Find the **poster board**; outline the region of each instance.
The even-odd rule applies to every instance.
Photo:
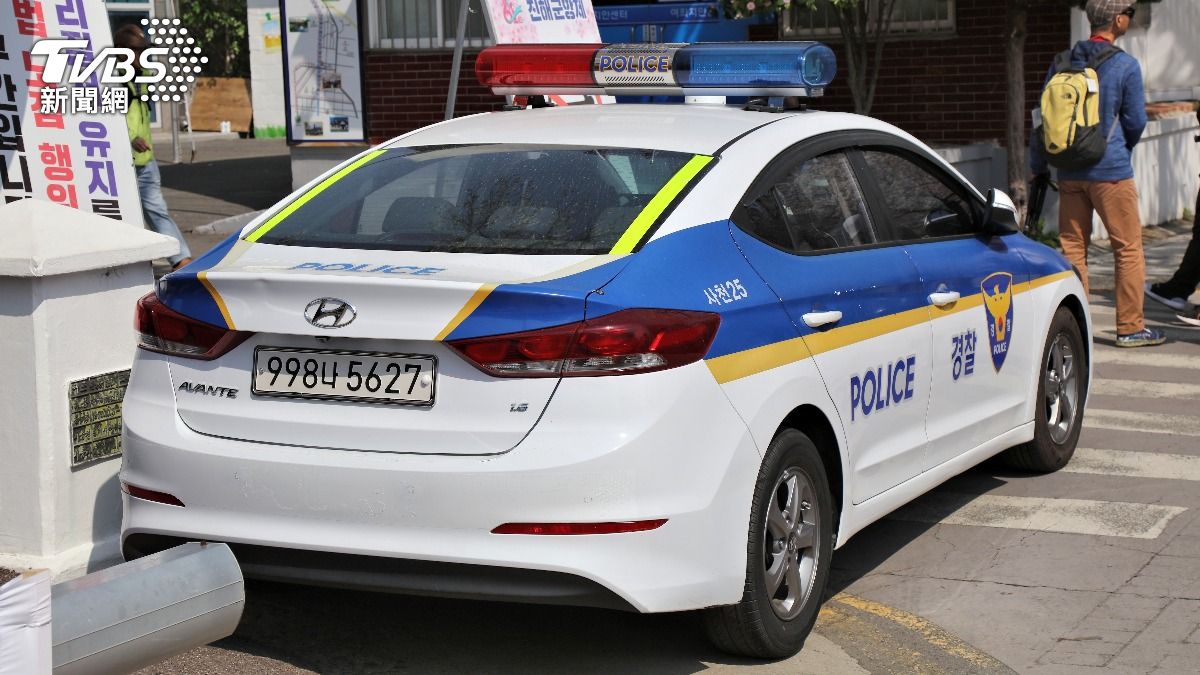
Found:
[[[285,100],[287,140],[291,144],[344,143],[366,143],[366,137],[362,73],[360,14],[357,0],[280,0],[283,62],[285,81]]]
[[[124,111],[118,109],[111,94],[116,87],[100,86],[94,74],[88,82],[63,91],[70,111],[41,114],[42,89],[55,89],[56,85],[43,82],[44,58],[29,55],[34,43],[47,37],[90,41],[84,58],[90,60],[96,51],[113,44],[105,5],[102,0],[0,0],[0,97],[0,190],[4,204],[27,198],[42,199],[143,227],[143,222]],[[78,112],[78,108],[92,109],[96,112]]]
[[[520,44],[524,43],[559,44],[600,43],[601,40],[591,0],[482,0],[490,32],[496,44]]]

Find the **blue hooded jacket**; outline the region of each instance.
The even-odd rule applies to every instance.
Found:
[[[1109,141],[1105,155],[1097,164],[1082,170],[1058,170],[1058,180],[1113,182],[1133,178],[1131,152],[1140,139],[1147,123],[1144,88],[1141,67],[1135,58],[1123,52],[1118,52],[1099,66],[1101,130]],[[1098,41],[1079,41],[1071,51],[1073,65],[1082,68],[1093,56],[1106,48],[1111,43]],[[1030,135],[1030,162],[1034,174],[1046,173],[1048,169],[1045,150],[1037,140],[1037,135]],[[1052,65],[1046,79],[1047,83],[1055,73]],[[1114,131],[1111,126],[1119,120],[1120,128]]]

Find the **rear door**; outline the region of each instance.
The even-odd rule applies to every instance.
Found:
[[[927,426],[930,444],[923,465],[929,470],[1021,424],[1029,375],[1033,370],[1030,355],[1038,351],[1031,343],[1042,340],[1024,328],[1036,324],[1018,293],[1028,279],[1023,259],[1008,247],[1008,237],[991,237],[980,234],[984,204],[970,188],[914,147],[880,145],[860,148],[863,170],[877,194],[876,219],[887,224],[888,237],[905,248],[921,275],[924,297],[930,309],[933,340],[932,383]]]
[[[923,288],[916,269],[902,247],[881,245],[847,155],[834,144],[827,142],[801,146],[776,160],[755,183],[734,216],[733,236],[759,274],[778,295],[813,357],[842,421],[854,475],[852,500],[857,504],[918,474],[926,446],[924,419],[929,395],[931,342],[927,308],[917,300]]]

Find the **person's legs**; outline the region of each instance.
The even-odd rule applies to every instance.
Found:
[[[186,258],[191,258],[188,245],[177,225],[169,216],[168,208],[162,195],[160,174],[155,160],[151,160],[147,165],[136,168],[138,186],[144,218],[154,231],[177,239],[180,245],[180,252],[168,259],[173,266]]]
[[[1191,239],[1178,269],[1169,281],[1152,285],[1151,288],[1155,294],[1168,298],[1181,298],[1186,299],[1195,292],[1200,284],[1200,192],[1198,192],[1194,219]]]
[[[1088,288],[1087,248],[1092,234],[1093,207],[1087,189],[1087,183],[1076,181],[1060,181],[1059,186],[1059,233],[1061,246],[1068,261],[1078,269],[1086,292]]]
[[[1138,197],[1134,180],[1129,179],[1113,183],[1103,182],[1092,183],[1090,190],[1095,207],[1109,233],[1115,264],[1116,325],[1118,336],[1138,333],[1144,329],[1143,302],[1143,289],[1145,273],[1145,265],[1142,244],[1142,227],[1138,210]]]

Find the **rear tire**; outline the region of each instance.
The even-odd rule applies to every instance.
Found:
[[[1032,441],[1006,451],[1002,458],[1010,465],[1019,469],[1036,472],[1053,472],[1065,466],[1073,456],[1081,429],[1089,373],[1088,356],[1084,346],[1079,326],[1072,313],[1065,307],[1060,307],[1054,316],[1043,351],[1038,372],[1039,378],[1035,416],[1035,436]]]
[[[834,506],[824,467],[814,442],[799,430],[787,429],[778,434],[770,445],[755,485],[748,536],[746,583],[742,600],[735,605],[711,608],[703,612],[706,632],[713,644],[727,653],[763,658],[787,658],[799,652],[815,623],[828,581],[833,546]]]

